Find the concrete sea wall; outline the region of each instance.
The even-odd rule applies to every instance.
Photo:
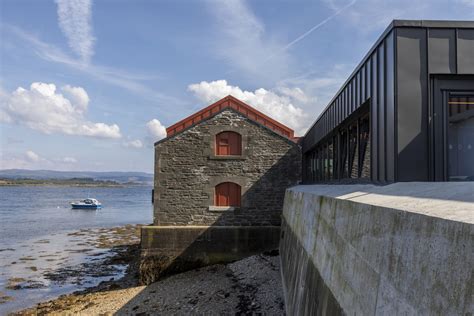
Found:
[[[472,315],[474,310],[473,299],[474,267],[474,184],[449,184],[405,183],[380,187],[369,185],[327,185],[297,186],[286,191],[280,246],[283,282],[287,313],[293,315]]]
[[[164,276],[212,264],[232,262],[246,257],[264,252],[278,249],[280,226],[152,226],[143,226],[141,232],[140,284],[149,284]]]

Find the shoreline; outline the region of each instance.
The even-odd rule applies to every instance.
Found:
[[[100,292],[117,290],[123,288],[138,286],[138,260],[135,259],[139,257],[139,243],[122,246],[114,246],[122,249],[109,258],[109,263],[117,262],[128,265],[123,276],[116,280],[112,277],[110,280],[101,282],[95,286],[89,287],[81,290],[77,290],[69,294],[63,294],[53,299],[38,303],[31,307],[11,312],[7,315],[17,316],[15,315],[31,315],[44,314],[64,311],[73,304],[80,300],[78,298]]]
[[[253,256],[228,264],[219,264],[192,270],[166,277],[148,286],[138,285],[139,244],[126,245],[126,251],[115,254],[112,259],[128,263],[125,275],[120,279],[101,282],[96,286],[64,295],[48,301],[39,303],[32,307],[10,313],[9,315],[32,315],[54,313],[113,314],[121,315],[136,314],[151,315],[156,314],[227,313],[259,313],[277,315],[285,314],[279,267],[279,256],[277,251]]]
[[[0,187],[8,187],[25,186],[29,187],[44,186],[63,187],[61,186],[82,187],[110,187],[114,188],[129,187],[144,187],[153,186],[153,183],[137,182],[132,181],[126,182],[122,182],[105,180],[98,180],[88,179],[84,180],[80,179],[36,179],[20,179],[0,178]]]
[[[126,225],[116,227],[80,229],[31,240],[14,248],[8,248],[0,249],[0,253],[5,253],[1,262],[3,267],[0,292],[0,314],[16,313],[29,307],[36,303],[72,293],[87,292],[101,289],[111,281],[118,279],[125,280],[122,276],[128,277],[127,269],[133,259],[139,257],[139,233],[141,225]],[[33,253],[29,249],[34,249]]]

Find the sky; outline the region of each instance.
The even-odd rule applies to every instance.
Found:
[[[153,171],[153,143],[167,136],[165,128],[225,96],[231,94],[295,130],[301,137],[393,19],[427,19],[474,20],[474,0],[399,0],[395,1],[359,0],[279,1],[199,0],[0,0],[0,169],[20,168],[35,169],[105,171]]]

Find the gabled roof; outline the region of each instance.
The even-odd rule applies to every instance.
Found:
[[[249,119],[268,128],[278,134],[295,142],[297,142],[298,138],[294,137],[294,131],[288,127],[276,121],[259,111],[247,104],[230,95],[228,95],[222,99],[193,114],[182,120],[170,126],[166,129],[167,137],[175,135],[183,131],[188,128],[198,124],[203,121],[211,117],[225,109],[230,108],[238,112]]]

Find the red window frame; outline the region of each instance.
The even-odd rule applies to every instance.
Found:
[[[217,206],[240,207],[241,203],[241,188],[238,184],[230,182],[223,182],[216,186],[215,188],[214,205]]]
[[[240,156],[242,153],[242,144],[241,135],[235,132],[229,131],[225,131],[216,135],[215,144],[215,152],[216,156]]]

